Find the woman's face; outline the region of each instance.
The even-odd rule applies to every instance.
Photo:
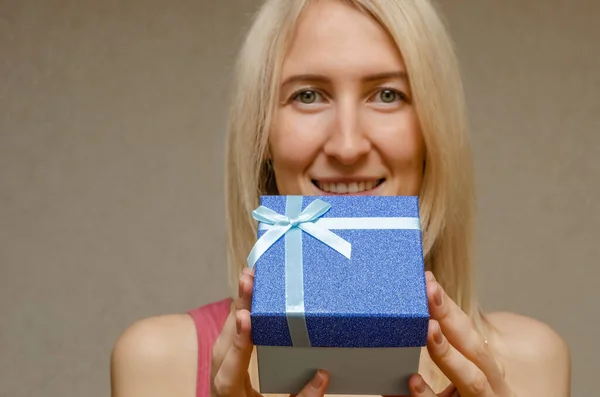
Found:
[[[319,1],[311,4],[301,20],[283,65],[279,101],[270,133],[270,157],[272,161],[279,194],[286,195],[322,195],[339,194],[386,195],[418,195],[421,187],[424,161],[424,145],[417,118],[412,102],[404,63],[393,41],[378,24],[360,11],[339,1]]]

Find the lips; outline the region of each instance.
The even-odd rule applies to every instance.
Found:
[[[312,181],[315,186],[326,193],[335,194],[354,194],[367,192],[376,188],[384,182],[384,179],[366,179],[364,180],[356,180],[349,182],[333,181],[326,181],[314,180]]]

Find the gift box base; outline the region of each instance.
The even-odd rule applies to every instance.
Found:
[[[325,394],[366,395],[410,395],[408,384],[409,376],[418,372],[421,347],[385,348],[308,348],[269,346],[257,346],[260,392],[264,394],[297,394],[312,378],[318,369],[326,370],[330,375],[330,382]]]

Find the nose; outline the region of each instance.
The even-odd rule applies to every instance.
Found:
[[[324,149],[325,154],[334,158],[341,164],[346,166],[353,165],[371,150],[371,143],[366,133],[361,125],[359,114],[355,106],[348,105],[343,108],[338,108],[334,120],[331,125],[328,139],[324,145]]]

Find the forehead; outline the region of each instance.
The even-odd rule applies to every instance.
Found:
[[[400,52],[388,32],[372,17],[358,8],[339,0],[321,0],[312,2],[307,7],[298,22],[285,58],[283,66],[283,74],[312,72],[325,73],[332,72],[339,73],[341,67],[348,72],[359,70],[376,73],[384,69],[404,71],[404,66]]]

